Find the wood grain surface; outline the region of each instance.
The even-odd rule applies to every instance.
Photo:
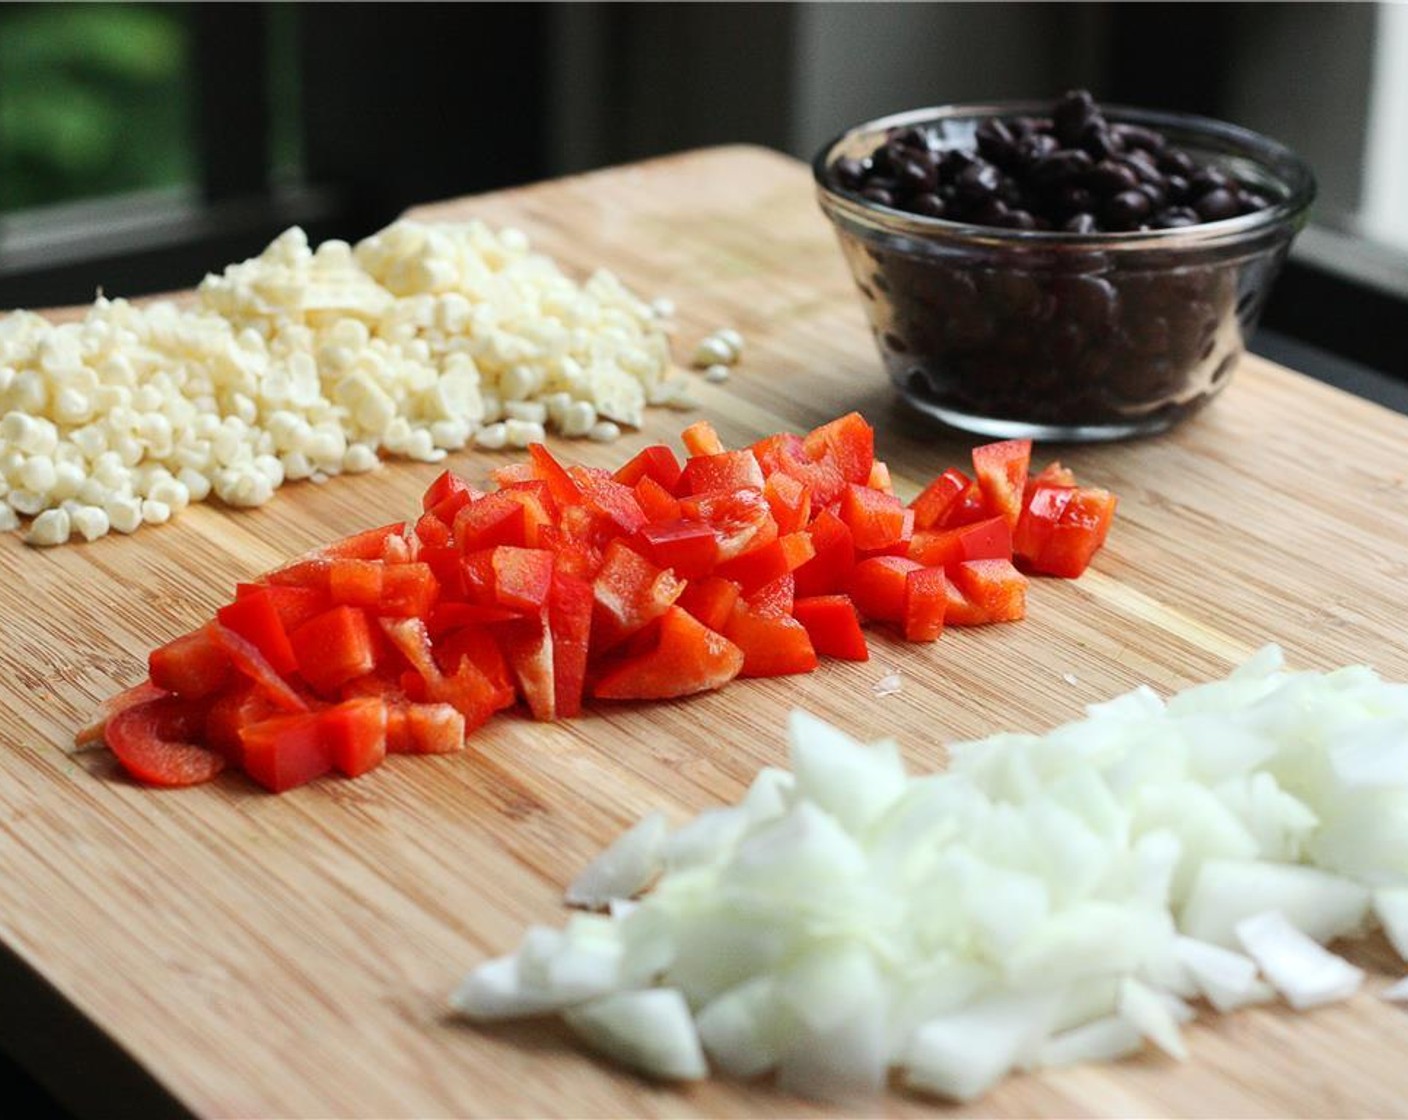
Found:
[[[450,1018],[446,995],[469,966],[514,947],[526,924],[562,922],[561,890],[579,867],[629,822],[658,807],[676,821],[739,796],[759,765],[782,763],[785,713],[800,704],[862,736],[897,735],[913,769],[941,766],[944,741],[1007,729],[1043,729],[1142,681],[1166,692],[1221,673],[1264,642],[1279,641],[1297,668],[1365,662],[1407,681],[1408,419],[1250,357],[1217,403],[1170,435],[1120,445],[1037,449],[1122,496],[1116,527],[1093,569],[1078,582],[1034,581],[1025,623],[948,633],[935,645],[905,645],[875,634],[869,664],[827,663],[808,677],[734,683],[717,694],[662,705],[593,705],[581,719],[543,726],[516,714],[493,719],[458,757],[397,758],[360,781],[328,779],[284,796],[265,795],[236,774],[188,791],[154,792],[123,780],[104,750],[74,751],[71,736],[101,698],[143,676],[146,650],[205,620],[242,579],[326,539],[409,513],[438,467],[393,462],[372,475],[288,486],[258,512],[195,507],[168,526],[60,550],[29,551],[13,533],[0,540],[0,941],[9,952],[0,1034],[68,1103],[95,1114],[172,1108],[210,1116],[765,1116],[829,1114],[768,1087],[716,1081],[682,1089],[654,1086],[580,1053],[560,1029],[539,1024],[480,1030]],[[904,498],[976,442],[916,419],[892,395],[804,166],[760,149],[726,147],[418,210],[418,216],[517,225],[574,273],[607,264],[642,294],[677,300],[679,357],[707,330],[732,324],[748,338],[746,357],[729,383],[694,391],[727,443],[811,425],[854,408],[867,414]],[[965,1115],[1387,1116],[1408,1112],[1408,1020],[1372,995],[1391,966],[1380,944],[1350,950],[1375,973],[1366,993],[1308,1015],[1263,1008],[1192,1026],[1190,1063],[1154,1058],[1012,1079]],[[563,455],[607,466],[702,415],[654,410],[645,429],[614,445],[560,444]],[[942,1106],[896,1090],[867,1111],[929,1116]],[[480,478],[509,455],[463,452],[449,465]],[[903,690],[877,698],[871,685],[897,669]]]

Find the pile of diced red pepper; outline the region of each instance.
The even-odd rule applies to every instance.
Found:
[[[109,702],[102,734],[125,768],[142,782],[191,785],[234,765],[271,790],[283,791],[333,771],[354,777],[377,766],[388,752],[439,753],[462,749],[467,734],[520,699],[540,721],[578,715],[585,700],[659,700],[717,688],[736,677],[777,676],[813,670],[820,656],[866,660],[862,621],[885,622],[910,641],[933,641],[946,625],[975,625],[1023,618],[1027,570],[1074,578],[1104,541],[1116,503],[1108,492],[1082,487],[1058,464],[1028,478],[1029,441],[1005,441],[974,449],[973,477],[948,469],[907,506],[893,495],[887,466],[874,458],[873,429],[854,412],[801,437],[781,432],[740,450],[726,450],[707,421],[685,429],[686,462],[664,445],[647,447],[615,472],[562,464],[538,444],[523,462],[495,471],[496,489],[483,494],[447,471],[425,491],[421,516],[349,537],[243,585],[210,623],[151,652],[149,680]]]

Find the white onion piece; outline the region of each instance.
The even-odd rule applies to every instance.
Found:
[[[1294,926],[1280,912],[1272,911],[1242,920],[1237,924],[1236,935],[1267,977],[1295,1009],[1300,1010],[1349,997],[1358,989],[1364,978],[1363,972],[1321,946]]]
[[[682,995],[675,989],[654,988],[612,994],[569,1009],[562,1016],[569,1027],[595,1049],[626,1066],[653,1077],[672,1080],[694,1080],[707,1076],[708,1070],[693,1019]]]
[[[923,1024],[915,1033],[905,1061],[905,1079],[908,1084],[960,1103],[977,1099],[1014,1068],[1037,1059],[1059,1001],[1059,993],[993,996]]]
[[[1315,868],[1256,861],[1214,859],[1202,864],[1180,921],[1181,930],[1190,937],[1228,947],[1237,945],[1236,926],[1242,920],[1270,910],[1280,911],[1297,928],[1322,943],[1358,930],[1362,926],[1370,899],[1369,891],[1357,883]]]
[[[1408,977],[1405,977],[1382,990],[1379,994],[1383,1000],[1398,1002],[1408,1002]]]
[[[1180,1061],[1188,1059],[1188,1051],[1182,1039],[1177,1019],[1159,993],[1132,977],[1126,977],[1121,984],[1118,1007],[1118,1014],[1141,1034],[1170,1056]]]
[[[1400,958],[1408,960],[1408,887],[1382,888],[1374,892],[1372,902],[1374,913],[1381,924],[1388,939]]]
[[[565,899],[568,904],[594,910],[606,908],[613,900],[631,898],[649,885],[663,867],[663,847],[668,831],[668,823],[663,813],[654,811],[622,834],[579,873],[566,890]]]
[[[597,1047],[657,1076],[702,1076],[704,1051],[718,1071],[737,1078],[772,1074],[783,1089],[852,1105],[882,1088],[892,1069],[912,1088],[969,1101],[1012,1070],[1120,1057],[1149,1042],[1180,1059],[1195,997],[1222,1012],[1284,996],[1297,1008],[1347,996],[1363,974],[1316,945],[1379,923],[1400,953],[1408,946],[1408,767],[1399,766],[1400,729],[1408,727],[1408,686],[1386,684],[1365,668],[1289,674],[1271,649],[1227,677],[1162,701],[1147,688],[1090,708],[1086,717],[1042,735],[1005,734],[951,747],[949,771],[908,778],[894,743],[864,745],[811,717],[797,715],[788,729],[794,773],[765,767],[738,804],[706,812],[668,837],[624,840],[595,865],[600,877],[586,894],[607,904],[610,914],[576,914],[562,930],[530,928],[517,953],[477,968],[452,999],[472,1019],[562,1013]],[[642,887],[660,861],[659,881],[634,903],[621,897]],[[1408,1000],[1408,979],[1382,994]]]
[[[1081,1025],[1051,1037],[1039,1050],[1037,1065],[1044,1067],[1058,1067],[1087,1062],[1116,1060],[1138,1052],[1144,1048],[1144,1036],[1130,1021],[1121,1015],[1108,1015],[1100,1018],[1087,1020]]]

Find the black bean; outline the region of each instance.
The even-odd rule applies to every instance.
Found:
[[[1103,216],[1110,227],[1119,230],[1130,230],[1139,225],[1152,209],[1148,196],[1136,190],[1122,192],[1109,199],[1104,205]]]
[[[1064,212],[1077,212],[1092,210],[1095,204],[1095,196],[1089,188],[1081,185],[1072,183],[1061,187],[1055,194],[1054,200],[1058,209]]]
[[[1242,213],[1249,213],[1270,207],[1272,202],[1263,195],[1252,191],[1243,191],[1240,200]]]
[[[1096,232],[1097,224],[1094,215],[1087,211],[1083,211],[1074,214],[1063,223],[1061,228],[1065,231],[1080,234],[1088,234]]]
[[[1227,175],[1217,168],[1213,167],[1205,167],[1196,171],[1189,179],[1189,192],[1191,197],[1195,198],[1214,190],[1227,188],[1231,182]]]
[[[1029,168],[1055,152],[1059,146],[1058,142],[1053,136],[1037,133],[1026,136],[1017,143],[1016,154],[1019,166]]]
[[[1056,186],[1084,176],[1094,164],[1087,152],[1077,149],[1065,149],[1056,151],[1039,161],[1032,169],[1032,177],[1039,185]]]
[[[975,135],[978,151],[991,162],[1001,167],[1011,166],[1015,162],[1016,150],[1015,138],[1001,119],[993,118],[984,121],[976,128]]]
[[[1173,148],[1167,148],[1160,154],[1158,162],[1160,169],[1168,174],[1181,176],[1185,179],[1193,175],[1196,170],[1196,166],[1191,156],[1181,149]]]
[[[873,186],[869,186],[860,192],[863,197],[879,205],[886,206],[894,206],[895,198],[889,190]]]
[[[979,224],[986,225],[1002,225],[1005,219],[1010,212],[1008,207],[1000,198],[990,197],[976,205],[972,220]]]
[[[1091,121],[1086,127],[1080,138],[1080,147],[1094,159],[1103,160],[1124,150],[1124,145],[1112,129],[1100,122]]]
[[[1112,129],[1126,147],[1140,149],[1157,155],[1166,148],[1166,138],[1161,134],[1148,128],[1133,124],[1116,124]]]
[[[1223,188],[1217,188],[1202,194],[1193,202],[1193,208],[1204,221],[1216,221],[1235,216],[1239,211],[1238,201],[1231,191]]]
[[[966,149],[949,149],[940,156],[939,163],[940,175],[947,181],[954,181],[966,168],[979,161],[979,156],[973,151]]]
[[[937,171],[933,163],[918,157],[903,160],[896,168],[896,178],[901,190],[911,194],[929,193],[937,184]]]
[[[833,172],[841,186],[852,189],[857,188],[865,176],[866,169],[860,160],[849,157],[842,157],[833,166]]]
[[[1088,186],[1102,195],[1111,195],[1136,188],[1141,179],[1134,170],[1125,164],[1105,159],[1095,165],[1085,177],[1085,181]]]
[[[897,130],[888,137],[890,142],[906,148],[929,150],[929,141],[928,134],[918,127],[910,126]]]
[[[1145,182],[1140,184],[1136,189],[1148,197],[1151,205],[1151,209],[1155,211],[1164,206],[1167,200],[1167,194],[1164,188],[1158,184]]]
[[[1164,208],[1155,215],[1151,222],[1151,226],[1156,229],[1179,228],[1197,224],[1200,220],[1199,215],[1189,207],[1174,206]]]
[[[1052,124],[1055,135],[1065,146],[1073,146],[1078,143],[1081,136],[1086,127],[1097,114],[1093,99],[1089,92],[1084,90],[1068,92],[1055,107],[1052,116]]]
[[[1001,181],[1001,174],[997,168],[987,162],[975,162],[967,167],[958,175],[954,185],[959,194],[973,200],[981,200],[995,193]]]
[[[945,216],[947,208],[943,200],[933,193],[920,193],[910,201],[910,208],[915,212],[926,217],[941,218]]]
[[[1186,178],[1176,173],[1169,173],[1165,179],[1165,192],[1170,202],[1179,203],[1185,200],[1189,194],[1189,184]]]
[[[997,220],[995,224],[1007,228],[1023,230],[1031,230],[1036,228],[1035,219],[1031,213],[1023,209],[1010,209],[1007,213]]]

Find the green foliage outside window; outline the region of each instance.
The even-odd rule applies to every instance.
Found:
[[[178,185],[194,179],[189,44],[185,5],[127,4],[25,4],[0,4],[0,212],[140,189]]]

